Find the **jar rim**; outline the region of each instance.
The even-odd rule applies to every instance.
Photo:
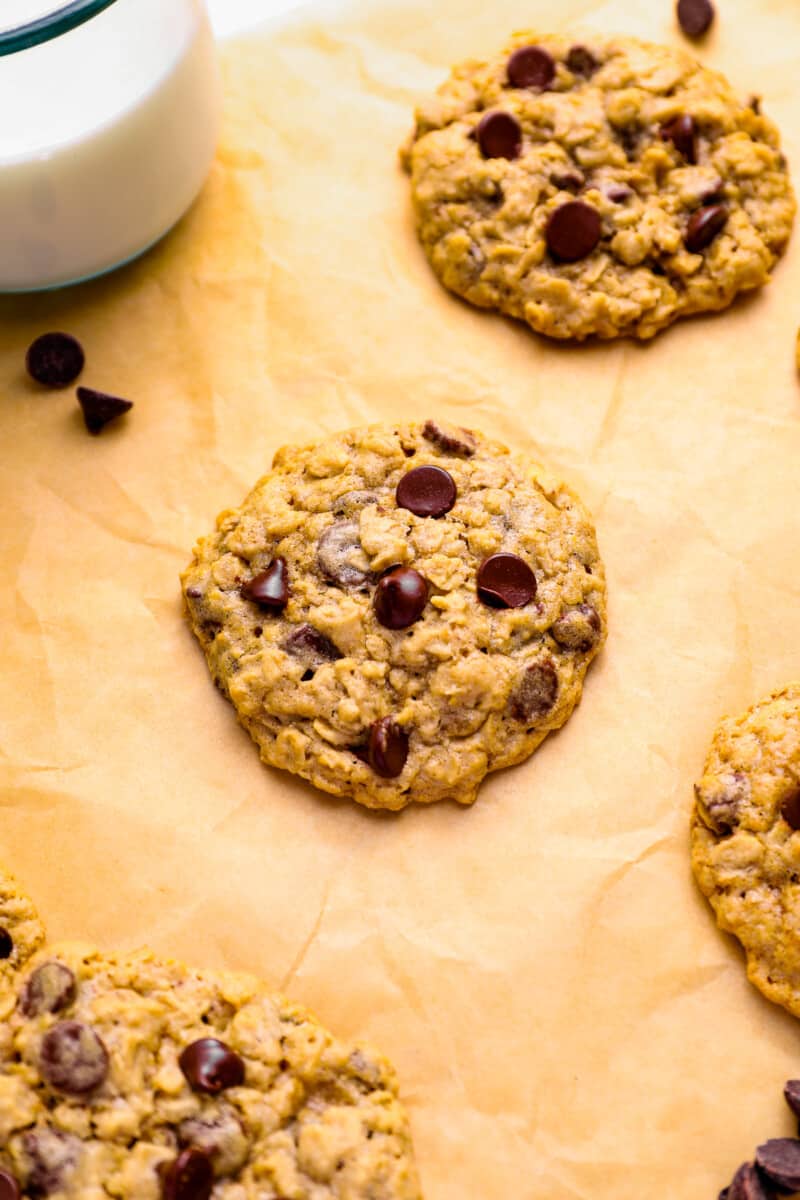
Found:
[[[0,56],[13,54],[33,47],[61,36],[80,25],[114,4],[117,0],[69,0],[69,2],[57,4],[54,10],[41,16],[6,29],[0,29]]]

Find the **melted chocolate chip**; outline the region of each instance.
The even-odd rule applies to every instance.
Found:
[[[699,37],[706,33],[713,21],[715,13],[714,7],[710,0],[678,0],[677,7],[678,20],[683,31],[688,37]]]
[[[310,668],[315,669],[325,663],[337,661],[343,657],[339,650],[326,636],[309,624],[304,624],[290,633],[281,643],[281,647],[285,652],[299,660]]]
[[[556,702],[559,689],[558,676],[554,665],[550,659],[532,664],[527,668],[519,684],[511,697],[511,713],[518,721],[527,722],[538,719],[550,712]]]
[[[7,960],[13,952],[14,947],[14,943],[10,933],[4,927],[0,927],[0,960]]]
[[[537,586],[535,575],[529,566],[518,556],[508,553],[498,553],[484,560],[480,565],[477,576],[477,590],[479,599],[486,605],[497,608],[516,608],[525,606],[536,596]]]
[[[320,537],[317,550],[317,558],[320,569],[325,578],[343,587],[350,588],[357,587],[365,583],[368,577],[368,570],[361,564],[366,562],[359,536],[359,520],[353,519],[334,522]]]
[[[744,773],[734,771],[717,778],[712,778],[695,786],[695,793],[700,817],[712,831],[722,835],[728,835],[738,825],[740,808],[749,800],[751,792],[750,781]]]
[[[660,133],[662,140],[671,142],[686,161],[691,164],[697,164],[697,138],[694,118],[688,114],[682,114],[665,124],[661,126]]]
[[[624,203],[634,195],[633,189],[623,184],[610,184],[605,189],[605,194],[610,201],[617,204]]]
[[[182,1152],[175,1161],[162,1172],[162,1200],[209,1200],[214,1184],[214,1172],[210,1157],[202,1149],[191,1147]]]
[[[424,577],[415,569],[401,566],[392,569],[381,578],[375,590],[373,601],[374,609],[378,622],[386,628],[397,630],[407,628],[418,620],[426,607],[429,595],[429,586]]]
[[[727,1190],[727,1200],[771,1200],[771,1199],[763,1184],[761,1177],[753,1164],[745,1163],[738,1169],[730,1186]]]
[[[800,1117],[800,1080],[789,1080],[784,1087],[784,1096],[788,1105],[796,1117]]]
[[[244,599],[254,602],[265,608],[275,611],[282,611],[288,602],[290,593],[286,560],[282,557],[276,557],[265,570],[258,574],[241,588],[241,594]]]
[[[26,1194],[33,1198],[47,1197],[55,1193],[67,1194],[70,1177],[78,1165],[83,1149],[80,1138],[49,1126],[41,1126],[24,1133],[22,1140]]]
[[[243,1060],[226,1044],[214,1038],[205,1038],[196,1041],[187,1046],[179,1057],[179,1065],[192,1089],[199,1092],[214,1095],[228,1088],[241,1086],[244,1082],[245,1068]]]
[[[520,156],[522,147],[522,130],[520,124],[513,115],[505,111],[493,110],[483,116],[476,129],[476,135],[481,152],[485,158],[502,158],[513,160]]]
[[[84,352],[78,340],[69,334],[58,332],[51,332],[42,335],[35,340],[27,351],[26,366],[29,374],[36,382],[51,388],[63,388],[74,382],[82,372],[85,362]]]
[[[457,497],[456,485],[451,475],[445,470],[437,466],[421,466],[413,469],[403,476],[396,489],[396,500],[398,507],[408,510],[418,516],[436,518],[443,516],[453,508]]]
[[[108,423],[132,409],[133,402],[119,397],[84,387],[78,387],[77,393],[87,430],[93,435],[98,435]]]
[[[468,430],[451,426],[447,426],[430,419],[425,422],[423,429],[423,436],[445,453],[470,457],[476,452],[477,442],[473,434]]]
[[[727,223],[729,212],[726,206],[721,204],[713,204],[701,208],[693,214],[688,224],[685,239],[685,244],[690,253],[700,253],[709,246],[723,229]]]
[[[598,69],[599,63],[587,47],[580,45],[574,45],[567,54],[566,65],[573,74],[589,77]]]
[[[337,515],[350,515],[370,505],[378,504],[378,498],[374,493],[363,490],[354,490],[340,496],[333,504],[332,509]]]
[[[216,1176],[232,1175],[243,1166],[248,1157],[249,1145],[241,1124],[235,1113],[226,1106],[212,1111],[206,1111],[203,1116],[188,1118],[181,1123],[178,1130],[179,1143],[183,1147],[193,1147],[202,1151],[211,1159]]]
[[[597,643],[601,630],[601,620],[595,608],[587,603],[573,608],[565,610],[554,623],[551,629],[552,636],[561,645],[572,650],[587,652]]]
[[[43,1079],[53,1088],[68,1095],[82,1096],[94,1090],[105,1081],[109,1068],[109,1057],[103,1042],[90,1026],[74,1021],[63,1021],[51,1028],[42,1039],[39,1055],[39,1069]]]
[[[54,1013],[62,1011],[74,1002],[76,995],[76,980],[72,971],[62,963],[55,961],[49,961],[35,969],[26,982],[20,997],[20,1009],[25,1017],[32,1017],[47,1013]]]
[[[757,1148],[755,1156],[756,1164],[774,1186],[792,1194],[800,1191],[800,1140],[791,1138],[778,1138],[769,1140]]]
[[[576,200],[567,202],[553,211],[547,223],[545,234],[548,247],[553,257],[564,262],[573,262],[581,260],[593,252],[601,238],[601,221],[598,211],[586,202]]]
[[[407,760],[409,749],[409,736],[391,717],[386,717],[371,725],[367,752],[369,764],[377,775],[386,778],[395,778],[401,774]]]
[[[19,1200],[21,1193],[19,1185],[15,1178],[6,1169],[0,1168],[0,1200]]]
[[[552,172],[550,176],[550,181],[557,189],[574,192],[578,192],[585,185],[585,176],[577,170],[573,171],[565,170]]]
[[[795,831],[800,830],[800,788],[796,788],[789,794],[783,802],[781,808],[781,815],[788,825]]]
[[[547,89],[554,79],[556,71],[554,60],[548,52],[539,46],[526,46],[518,49],[510,56],[507,68],[508,80],[513,87],[541,91]]]

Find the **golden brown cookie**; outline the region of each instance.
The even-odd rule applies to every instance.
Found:
[[[758,703],[741,716],[722,721],[715,734],[702,778],[696,786],[696,804],[692,824],[692,865],[697,882],[714,909],[720,928],[735,935],[746,950],[749,979],[770,999],[800,1016],[800,684],[791,684]]]
[[[586,668],[601,648],[606,632],[605,581],[590,517],[572,491],[541,468],[477,433],[430,422],[367,428],[334,435],[312,445],[284,448],[240,508],[220,515],[216,532],[200,541],[182,580],[190,622],[206,654],[213,678],[231,700],[267,762],[300,775],[330,793],[351,796],[368,807],[393,809],[448,798],[471,803],[486,773],[521,761],[568,718],[580,698]]]
[[[728,307],[738,293],[762,286],[789,238],[796,206],[777,132],[756,101],[742,104],[724,77],[700,65],[685,51],[623,38],[590,37],[580,44],[565,36],[517,33],[496,56],[459,64],[435,97],[420,106],[404,159],[412,179],[412,192],[420,239],[437,275],[449,289],[480,307],[497,309],[554,338],[651,337],[680,316]]]

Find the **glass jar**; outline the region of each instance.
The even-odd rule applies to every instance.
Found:
[[[30,291],[60,286],[99,275],[133,259],[161,238],[187,210],[203,186],[217,141],[220,92],[215,48],[203,0],[79,0],[55,5],[47,0],[0,0],[0,172],[0,291]]]

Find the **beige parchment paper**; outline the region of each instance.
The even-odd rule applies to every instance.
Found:
[[[514,27],[614,30],[677,43],[670,0],[434,0],[391,0],[324,14],[225,48],[226,123],[217,161],[201,201],[166,242],[123,273],[71,291],[0,303],[0,851],[40,903],[54,937],[79,936],[110,946],[151,945],[196,962],[259,971],[344,1035],[364,1035],[395,1059],[411,1114],[428,1199],[707,1200],[763,1137],[793,1132],[779,1088],[800,1070],[800,1026],[749,988],[737,946],[719,934],[690,877],[686,836],[693,789],[716,720],[800,673],[800,389],[792,360],[800,307],[800,232],[769,289],[721,316],[682,323],[650,345],[558,346],[455,300],[438,286],[414,238],[407,185],[395,159],[417,99],[443,79],[450,62],[495,48]],[[473,810],[447,805],[389,817],[370,814],[265,768],[212,682],[182,619],[177,578],[195,539],[265,471],[277,446],[362,422],[438,414],[542,455],[578,488],[595,514],[611,590],[611,636],[573,720],[525,765],[488,780]],[[763,102],[782,130],[789,159],[800,165],[800,12],[794,0],[720,0],[716,31],[698,53]],[[83,430],[73,393],[44,394],[24,378],[24,349],[46,328],[67,328],[86,344],[85,383],[133,398],[133,414],[94,440]]]

